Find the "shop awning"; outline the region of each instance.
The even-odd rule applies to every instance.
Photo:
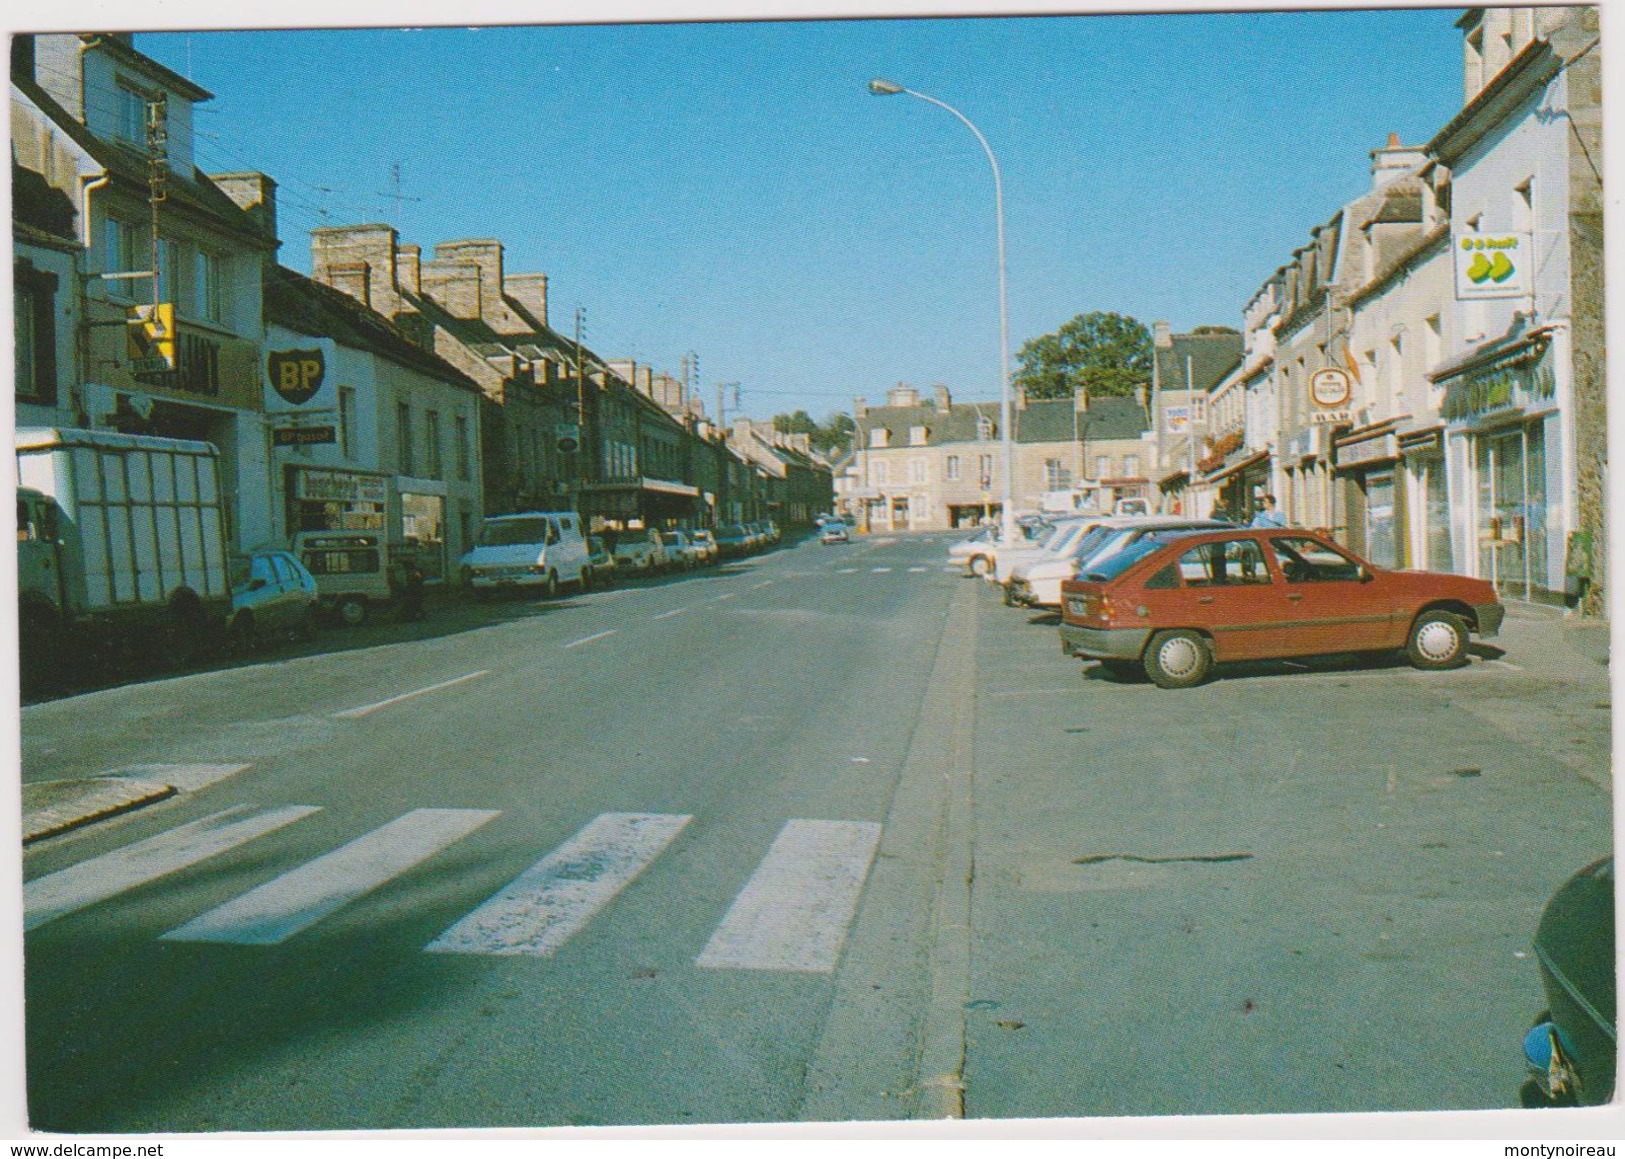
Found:
[[[599,493],[622,494],[645,492],[689,498],[699,498],[700,492],[697,487],[677,482],[647,478],[622,482],[590,485],[582,489],[586,493]]]
[[[1203,482],[1211,484],[1220,482],[1241,471],[1260,462],[1268,460],[1270,453],[1267,449],[1246,456],[1203,477]]]

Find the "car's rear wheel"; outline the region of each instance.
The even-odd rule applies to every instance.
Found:
[[[1424,670],[1442,670],[1458,667],[1465,663],[1470,636],[1465,620],[1452,613],[1440,609],[1422,613],[1412,624],[1405,649],[1407,658],[1414,667]]]
[[[1148,677],[1158,686],[1166,689],[1187,688],[1201,683],[1210,673],[1212,666],[1212,654],[1207,639],[1196,631],[1185,629],[1158,632],[1152,639],[1144,656],[1143,666]]]
[[[239,657],[246,656],[256,651],[259,643],[256,625],[252,614],[245,611],[236,616],[231,622],[228,635],[228,646],[232,654]]]
[[[969,569],[972,575],[979,577],[985,577],[989,570],[989,561],[987,557],[978,555],[972,558],[969,562]]]

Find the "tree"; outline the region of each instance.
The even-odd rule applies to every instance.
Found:
[[[1152,341],[1149,329],[1132,317],[1098,311],[1076,316],[1053,332],[1028,341],[1018,353],[1019,366],[1013,382],[1025,389],[1029,399],[1071,398],[1075,387],[1082,386],[1093,396],[1126,395],[1151,378]]]
[[[780,414],[773,417],[773,429],[780,434],[808,434],[812,447],[824,452],[846,449],[850,445],[851,433],[855,428],[854,420],[847,413],[833,412],[821,423],[812,419],[805,410],[798,410],[790,414]]]

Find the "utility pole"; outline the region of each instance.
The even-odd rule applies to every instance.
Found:
[[[583,341],[586,327],[586,311],[584,306],[578,305],[575,311],[574,322],[574,339],[576,358],[577,396],[578,458],[578,476],[583,487],[587,482],[587,463],[585,451],[585,409]]]
[[[146,143],[148,155],[148,173],[151,234],[151,268],[152,301],[155,321],[163,290],[172,288],[160,286],[161,279],[159,218],[160,206],[167,198],[167,95],[161,92],[147,104]]]
[[[404,202],[421,202],[423,197],[404,195],[401,191],[402,183],[400,162],[394,162],[391,166],[391,192],[376,195],[395,201],[395,210],[394,219],[399,219]]]

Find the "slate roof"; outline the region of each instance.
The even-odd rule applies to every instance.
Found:
[[[479,394],[478,384],[438,356],[412,342],[398,326],[348,295],[279,265],[268,268],[263,280],[263,307],[266,324],[276,324],[300,333],[326,337],[347,346],[366,350],[469,391]]]
[[[1090,439],[1136,439],[1149,428],[1149,420],[1135,398],[1126,395],[1090,398],[1087,412],[1076,414],[1073,399],[1029,401],[1023,410],[1012,403],[1012,419],[1015,441],[1022,443],[1071,442],[1082,432]],[[861,445],[867,445],[867,430],[883,426],[891,432],[890,448],[907,447],[910,427],[925,426],[929,445],[978,442],[978,415],[991,420],[996,438],[1001,406],[996,402],[954,403],[945,415],[930,402],[908,407],[872,407],[857,421]]]
[[[1218,334],[1175,334],[1170,336],[1172,346],[1154,348],[1160,388],[1166,390],[1186,390],[1187,356],[1190,360],[1190,389],[1207,392],[1217,385],[1242,358],[1244,349],[1244,337],[1238,333]]]

